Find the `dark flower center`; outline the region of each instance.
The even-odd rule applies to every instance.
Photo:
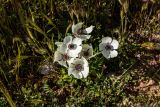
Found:
[[[78,71],[82,71],[84,69],[82,65],[81,64],[77,64],[76,66],[75,64],[75,69]]]
[[[87,33],[88,32],[84,29],[85,30],[81,29],[78,29],[77,32],[78,35],[86,35]]]
[[[62,54],[62,60],[65,61],[69,60],[69,56],[66,54]]]
[[[107,43],[105,47],[106,50],[114,50],[114,48],[111,44]]]
[[[77,47],[77,45],[75,44],[69,44],[68,47],[70,50],[75,50]]]
[[[89,56],[89,52],[87,51],[86,50],[83,54],[85,55],[83,56]]]
[[[82,29],[78,29],[77,32],[77,34],[83,34],[83,30]]]

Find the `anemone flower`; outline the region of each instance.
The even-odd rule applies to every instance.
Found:
[[[68,71],[68,75],[72,75],[71,74],[76,78],[78,79],[85,78],[88,76],[89,72],[89,68],[87,60],[83,57],[81,58],[75,58],[71,64],[70,65]]]
[[[64,39],[63,43],[59,46],[58,51],[63,52],[61,53],[66,53],[69,55],[67,56],[74,57],[78,57],[79,53],[81,52],[82,48],[81,43],[82,45],[82,40],[79,38],[72,38],[72,36],[66,36]]]
[[[91,45],[85,44],[83,45],[82,46],[82,50],[80,54],[82,56],[87,59],[89,59],[93,54],[93,49]]]
[[[93,30],[94,26],[91,25],[91,26],[84,29],[82,29],[82,27],[83,23],[81,21],[80,23],[74,24],[72,26],[72,32],[74,36],[82,39],[83,40],[84,40],[88,39],[92,36],[88,34],[91,33]]]
[[[58,62],[59,64],[65,67],[68,67],[73,61],[75,59],[67,55],[67,53],[63,53],[58,51],[55,51],[54,56],[54,62]]]
[[[110,37],[104,37],[103,39],[102,37],[102,41],[99,45],[99,48],[105,58],[107,59],[116,57],[118,54],[119,53],[115,50],[118,49],[119,44],[117,40],[113,39]]]

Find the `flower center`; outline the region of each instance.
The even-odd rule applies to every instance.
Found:
[[[107,43],[105,47],[106,50],[114,50],[114,48],[111,44]]]
[[[75,50],[77,47],[77,45],[75,44],[69,44],[68,47],[70,50]]]
[[[89,56],[89,52],[87,51],[86,50],[83,54],[85,55],[83,56]]]
[[[76,66],[75,64],[75,69],[78,71],[82,71],[84,69],[82,65],[81,64],[77,64]]]
[[[69,58],[70,57],[66,54],[62,54],[62,59],[63,61],[67,61]]]
[[[82,34],[83,32],[83,30],[82,29],[78,29],[77,32],[77,34]]]

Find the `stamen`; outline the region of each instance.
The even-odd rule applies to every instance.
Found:
[[[88,50],[87,52],[86,50],[83,54],[84,56],[88,56],[89,54]]]
[[[68,47],[70,50],[75,50],[77,47],[77,45],[75,44],[69,44]]]
[[[114,50],[114,48],[111,44],[107,43],[105,47],[106,50]]]
[[[77,64],[76,66],[75,64],[75,70],[80,71],[82,71],[84,69],[82,65],[81,64]]]
[[[66,54],[61,54],[62,60],[65,61],[69,60],[71,58]]]
[[[82,29],[78,29],[77,32],[77,34],[83,34],[83,30]]]
[[[90,49],[85,50],[87,51],[83,51],[83,55],[85,56],[89,56],[89,51]]]

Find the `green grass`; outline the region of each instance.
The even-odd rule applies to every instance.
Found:
[[[139,0],[86,0],[82,1],[75,0],[71,1],[67,0],[0,0],[0,49],[0,95],[0,106],[4,107],[8,106],[15,107],[24,107],[63,106],[106,106],[110,107],[115,106],[152,106],[154,105],[159,106],[160,88],[156,90],[158,92],[150,92],[151,85],[148,90],[143,90],[139,88],[141,83],[144,81],[152,80],[156,83],[152,84],[155,87],[159,87],[160,71],[160,48],[154,48],[160,44],[160,27],[158,15],[160,12],[160,0],[154,0],[147,2],[143,2]],[[87,26],[94,25],[95,27],[92,33],[92,37],[85,43],[92,43],[95,53],[99,51],[98,46],[102,37],[109,36],[116,38],[120,43],[119,53],[118,57],[108,60],[105,59],[101,54],[89,60],[90,68],[89,76],[85,79],[79,80],[67,75],[67,69],[53,62],[54,54],[56,50],[55,42],[63,40],[67,33],[71,33],[71,25],[75,22],[82,22],[86,23],[83,25]],[[40,69],[42,69],[43,65],[47,65],[51,67],[50,73],[47,75],[40,74]],[[149,62],[153,60],[157,61],[153,65]],[[155,36],[158,39],[154,39]]]

